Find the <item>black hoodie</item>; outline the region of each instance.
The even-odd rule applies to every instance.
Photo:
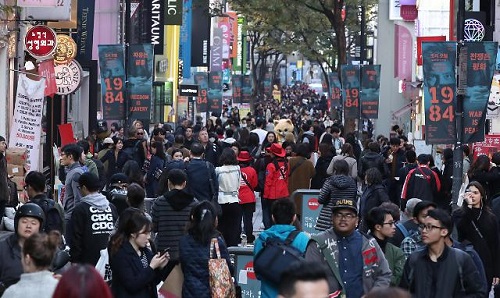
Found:
[[[198,202],[193,196],[183,189],[183,190],[174,189],[165,193],[156,200],[152,207],[152,211],[153,231],[157,233],[155,241],[158,250],[162,250],[170,247],[170,256],[172,260],[177,260],[179,251],[178,245],[180,237],[185,234],[186,226],[189,221],[189,215],[192,207]]]

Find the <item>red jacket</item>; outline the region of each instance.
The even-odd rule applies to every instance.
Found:
[[[266,199],[273,199],[286,198],[289,196],[288,185],[289,168],[287,160],[280,160],[277,162],[280,169],[276,169],[275,162],[269,163],[266,168],[266,174],[263,197]]]
[[[254,168],[250,166],[242,167],[240,165],[241,172],[241,176],[239,192],[239,196],[240,204],[254,203],[256,202],[254,190],[258,183],[258,177],[256,172]],[[243,178],[244,177],[250,185],[250,188]]]

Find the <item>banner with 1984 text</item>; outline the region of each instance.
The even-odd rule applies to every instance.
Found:
[[[342,65],[341,68],[342,87],[343,91],[343,101],[344,115],[345,119],[353,118],[357,119],[359,116],[359,108],[360,74],[360,70],[359,66],[355,65]]]

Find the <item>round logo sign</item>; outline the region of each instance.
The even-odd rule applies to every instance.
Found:
[[[75,41],[68,35],[58,34],[57,37],[57,47],[54,56],[54,64],[68,64],[76,57],[77,51],[77,46]]]
[[[52,55],[56,48],[57,44],[57,40],[55,31],[50,28],[46,26],[41,25],[37,25],[30,28],[27,32],[24,41],[25,47],[29,54],[35,58],[43,58]]]
[[[74,60],[68,64],[55,65],[55,72],[57,88],[57,94],[61,95],[65,95],[73,93],[80,85],[82,77],[82,70],[80,64],[75,60]]]
[[[318,209],[320,204],[319,203],[317,198],[312,198],[308,200],[307,205],[310,210],[316,210]]]
[[[247,263],[244,268],[247,272],[247,278],[255,280],[256,278],[256,276],[254,270],[253,261],[251,261]]]

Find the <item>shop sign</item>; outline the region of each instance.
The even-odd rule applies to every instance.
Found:
[[[56,51],[54,55],[54,64],[68,64],[76,57],[77,51],[77,47],[76,43],[70,36],[62,34],[57,34],[57,46]]]
[[[50,28],[46,26],[41,25],[37,25],[30,28],[27,32],[24,41],[25,47],[29,54],[35,58],[43,58],[52,55],[56,49],[57,45],[57,39],[55,31]]]
[[[55,65],[55,69],[57,88],[57,94],[61,95],[65,95],[70,94],[76,91],[79,86],[80,86],[82,77],[82,69],[79,63],[75,60],[74,60],[68,64]]]

